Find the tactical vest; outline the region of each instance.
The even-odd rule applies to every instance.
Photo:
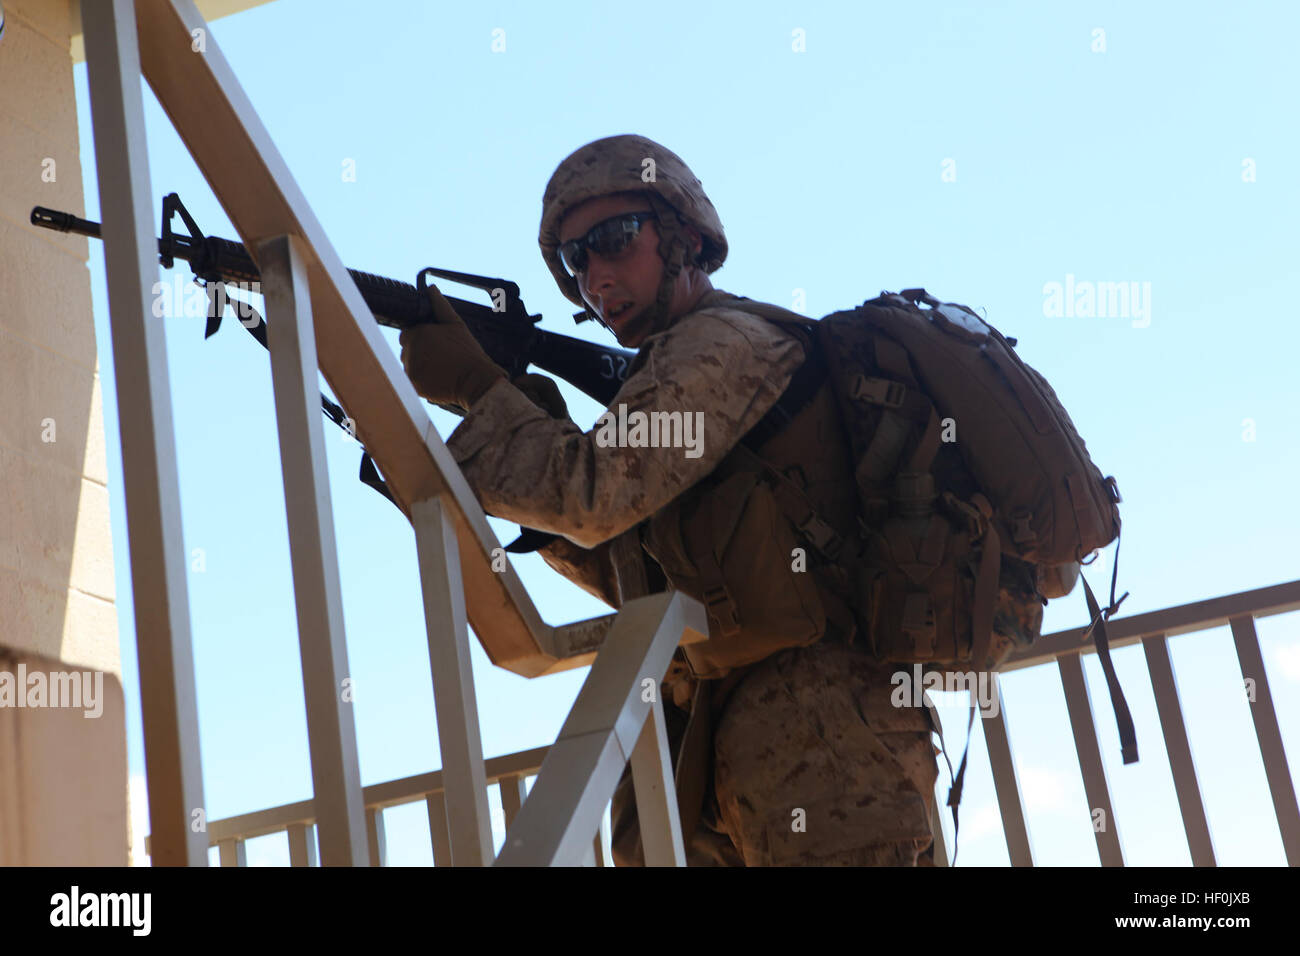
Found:
[[[710,640],[681,648],[695,678],[716,679],[785,648],[810,645],[828,635],[850,641],[857,630],[842,569],[801,539],[799,526],[787,515],[803,505],[837,527],[854,527],[858,510],[847,446],[832,390],[813,362],[805,360],[775,408],[728,454],[714,471],[646,521],[641,542],[673,587],[703,602],[709,614]]]

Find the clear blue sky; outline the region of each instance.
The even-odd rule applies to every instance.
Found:
[[[485,4],[280,0],[215,23],[214,35],[344,262],[408,280],[427,264],[513,278],[550,329],[601,339],[603,330],[575,326],[536,248],[541,191],[557,163],[578,146],[601,136],[638,131],[678,151],[699,175],[724,221],[732,251],[717,287],[789,307],[801,289],[816,316],[910,285],[978,307],[1052,383],[1104,473],[1116,475],[1124,498],[1121,579],[1126,615],[1300,578],[1300,513],[1288,493],[1300,468],[1294,308],[1300,141],[1293,118],[1300,11],[1292,4],[789,3]],[[212,820],[311,796],[289,553],[268,357],[235,323],[205,343],[201,318],[165,320],[187,554],[202,548],[206,569],[189,573],[206,804]],[[429,771],[440,766],[412,532],[399,511],[356,480],[359,451],[326,426],[363,784]],[[1226,629],[1173,639],[1173,656],[1220,864],[1279,865],[1284,859],[1229,634]],[[1039,864],[1097,865],[1090,821],[1054,667],[1005,678],[1006,708]],[[1087,658],[1092,697],[1127,862],[1144,865],[1190,861],[1140,648],[1115,654],[1138,729],[1141,763],[1124,768],[1100,669]],[[529,681],[492,667],[476,645],[474,659],[485,751],[489,757],[552,743],[587,671]],[[101,367],[132,775],[144,772],[117,416],[101,250],[90,246]],[[153,195],[177,190],[208,233],[235,233],[146,86]],[[1264,620],[1259,629],[1294,777],[1300,758],[1300,640],[1293,615]],[[1150,320],[1047,316],[1044,286],[1072,280],[1150,283]],[[961,864],[1005,864],[1007,859],[978,721],[963,809]],[[529,556],[515,563],[546,621],[565,623],[609,610]],[[414,865],[431,861],[423,807],[387,812],[389,861]],[[84,65],[76,69],[88,216],[99,217]],[[1086,621],[1078,592],[1046,609],[1046,633]],[[958,701],[943,709],[954,765],[964,742],[965,714]],[[283,837],[250,842],[249,862],[288,862]],[[576,420],[588,427],[602,409],[565,387]],[[1113,545],[1090,571],[1099,594],[1108,584]],[[356,182],[343,181],[344,160],[355,160]],[[444,438],[456,419],[434,414]],[[515,528],[493,520],[503,542]]]

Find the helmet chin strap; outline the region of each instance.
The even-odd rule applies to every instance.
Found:
[[[622,335],[618,336],[622,342],[640,341],[649,336],[666,330],[672,323],[670,312],[670,305],[676,283],[676,277],[680,273],[685,251],[684,245],[678,240],[674,240],[674,245],[664,269],[664,273],[659,285],[655,302],[630,321],[622,330]]]
[[[654,304],[645,310],[623,329],[626,340],[641,339],[666,330],[671,324],[670,306],[677,279],[681,272],[689,249],[685,236],[682,220],[674,208],[654,193],[647,193],[646,197],[652,206],[657,216],[656,224],[660,239],[657,251],[664,263],[664,268]]]

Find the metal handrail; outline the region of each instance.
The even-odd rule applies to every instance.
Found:
[[[1106,627],[1111,649],[1142,643],[1193,865],[1214,867],[1216,860],[1168,648],[1169,639],[1230,625],[1243,678],[1251,680],[1255,695],[1250,709],[1288,865],[1300,865],[1300,813],[1254,624],[1255,619],[1300,610],[1300,580],[1111,620]],[[1056,663],[1063,688],[1079,765],[1090,809],[1101,811],[1107,824],[1093,829],[1102,865],[1124,866],[1116,816],[1098,743],[1081,657],[1096,651],[1088,641],[1087,628],[1079,627],[1048,634],[1029,647],[1017,649],[998,670],[1002,673]],[[1010,861],[1015,866],[1033,866],[1034,860],[1000,686],[994,682],[999,704],[994,715],[986,718],[985,731],[996,795]],[[942,829],[936,824],[936,840],[942,837]],[[945,848],[938,846],[937,859]]]
[[[308,799],[207,822],[209,848],[233,841],[244,842],[251,839],[288,831],[294,826],[315,826],[314,801]],[[366,809],[376,811],[412,803],[445,793],[443,772],[439,770],[405,777],[365,787],[363,792]],[[508,828],[518,810],[518,802],[512,803],[506,788],[513,784],[517,788],[539,771],[551,747],[547,746],[486,759],[484,766],[488,785],[498,784],[502,788],[503,807]],[[147,835],[144,842],[146,854],[150,849],[150,841]]]
[[[1200,633],[1235,622],[1242,641],[1249,642],[1244,623],[1268,616],[1300,610],[1300,580],[1111,620],[1108,625],[1112,647],[1145,642],[1163,731],[1194,865],[1215,865],[1203,811],[1196,813],[1199,791],[1178,708],[1177,693],[1167,658],[1154,657],[1151,649],[1170,636]],[[309,825],[314,822],[310,799],[210,822],[209,837],[212,846],[288,830],[292,824]],[[1019,804],[1013,761],[997,759],[993,741],[990,750],[1009,854],[1013,864],[1034,865],[1022,817],[1012,812]],[[1011,657],[1002,672],[1042,667],[1093,649],[1080,641],[1085,628],[1071,628],[1049,634]],[[437,771],[365,787],[366,809],[377,811],[431,797],[442,791],[442,773]],[[543,747],[487,760],[488,782],[501,784],[508,828],[519,806],[505,795],[508,787],[521,788],[524,779],[539,770],[550,748]],[[1269,781],[1285,843],[1289,839],[1286,821],[1287,786],[1294,810],[1294,788],[1283,756],[1279,771],[1275,758]],[[943,833],[936,814],[936,863],[948,862]],[[1260,690],[1267,691],[1267,675],[1259,668],[1265,686],[1256,681],[1256,705],[1272,711],[1271,697],[1265,698]],[[1294,844],[1286,844],[1289,862],[1294,865]]]

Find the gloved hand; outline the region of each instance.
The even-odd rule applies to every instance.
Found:
[[[462,320],[436,287],[429,285],[425,290],[433,307],[434,322],[405,328],[399,337],[402,364],[418,394],[434,403],[456,405],[466,410],[507,373],[489,358]]]
[[[559,419],[568,419],[567,405],[554,380],[547,376],[534,373],[528,373],[515,378],[512,383],[536,405],[552,417]]]

